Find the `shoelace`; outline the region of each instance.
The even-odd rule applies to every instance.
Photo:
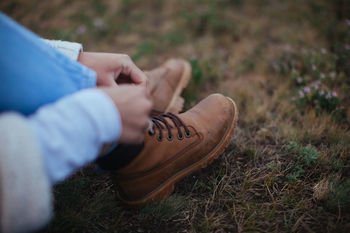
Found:
[[[191,135],[191,133],[187,127],[184,123],[179,117],[172,113],[168,112],[168,113],[161,114],[157,116],[151,118],[152,124],[153,122],[153,127],[147,132],[152,136],[156,134],[157,129],[159,133],[156,140],[161,141],[163,140],[163,130],[167,129],[168,131],[167,139],[170,141],[174,138],[173,137],[171,130],[173,128],[165,118],[169,118],[174,124],[178,131],[178,135],[177,136],[179,140],[182,140],[184,137],[180,127],[184,127],[184,131],[185,137],[189,138]]]

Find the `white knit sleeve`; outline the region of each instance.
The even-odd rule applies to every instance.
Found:
[[[52,47],[56,49],[71,59],[76,61],[78,58],[79,54],[83,49],[82,44],[74,42],[63,41],[59,40],[51,40],[43,39],[43,41],[50,45]]]
[[[38,143],[26,118],[16,113],[4,113],[0,115],[0,210],[0,232],[4,233],[23,232],[29,232],[37,230],[42,227],[48,222],[52,215],[52,197],[50,184]]]
[[[36,112],[29,117],[31,125],[40,145],[48,176],[52,184],[58,183],[86,164],[95,160],[103,144],[113,143],[117,141],[122,131],[121,119],[119,112],[111,98],[102,91],[95,89],[87,89],[62,98],[54,103],[42,107]]]

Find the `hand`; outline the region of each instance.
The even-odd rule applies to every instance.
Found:
[[[147,94],[146,88],[142,86],[128,85],[123,85],[119,86],[105,87],[99,89],[106,93],[113,101],[117,107],[119,111],[122,123],[122,132],[119,141],[120,143],[131,144],[136,144],[141,143],[144,139],[144,134],[149,124],[149,115],[152,108],[152,103]]]
[[[97,73],[97,86],[110,86],[122,83],[130,83],[146,86],[147,78],[145,74],[136,66],[128,55],[124,54],[102,53],[85,52],[81,52],[77,61],[93,70]]]

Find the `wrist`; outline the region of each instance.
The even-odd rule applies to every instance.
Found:
[[[77,61],[82,64],[81,59],[82,61],[82,57],[84,52],[81,50],[78,55]]]
[[[87,57],[88,53],[81,50],[78,56],[77,61],[83,65],[84,65],[90,68],[89,64],[88,66],[88,61]]]

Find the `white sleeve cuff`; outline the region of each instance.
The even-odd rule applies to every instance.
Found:
[[[79,60],[78,59],[79,54],[83,49],[82,44],[74,42],[70,42],[58,40],[51,40],[43,39],[43,41],[50,45],[52,47],[56,49],[71,59],[75,61]]]

